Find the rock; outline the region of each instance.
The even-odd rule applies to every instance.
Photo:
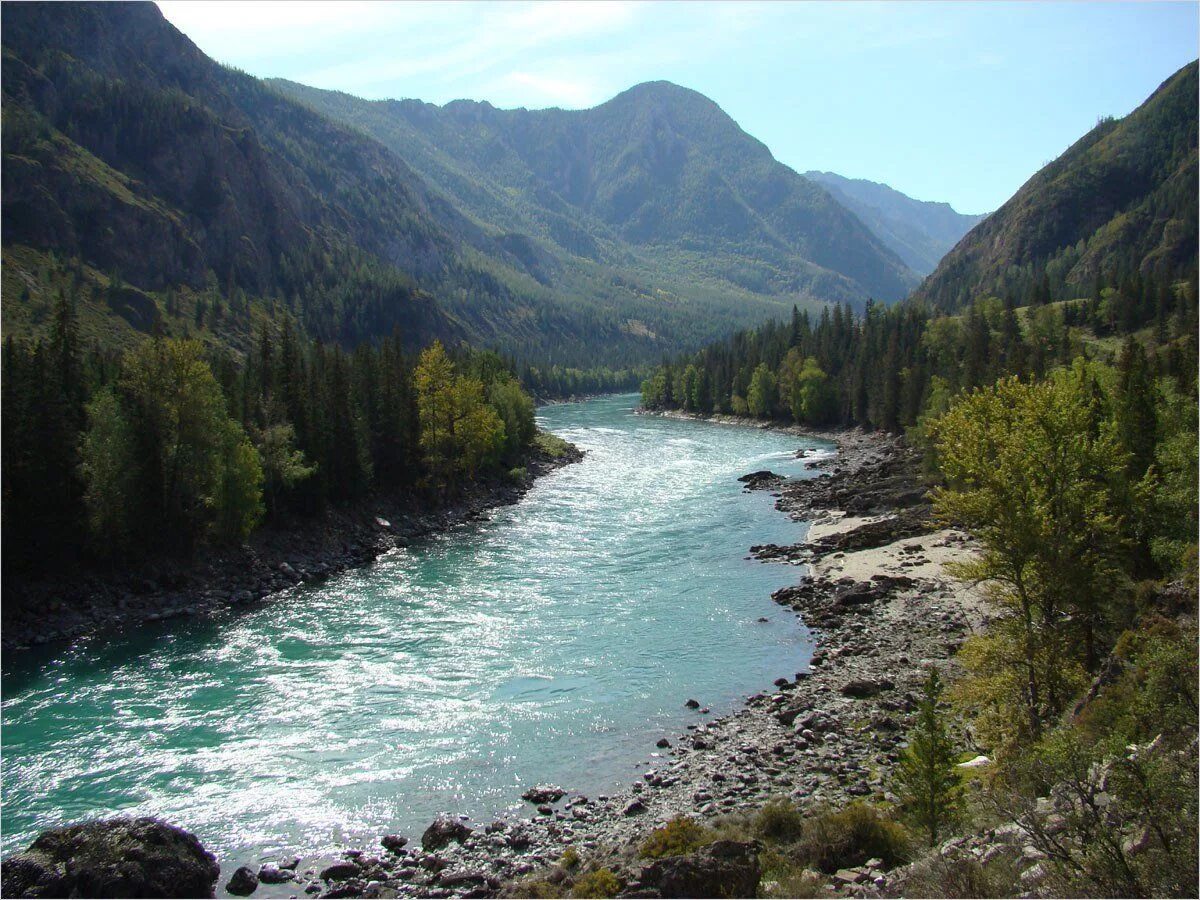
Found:
[[[320,873],[319,878],[324,881],[328,882],[333,881],[340,881],[356,877],[361,873],[362,869],[358,864],[347,860],[334,863],[324,869]]]
[[[235,870],[225,888],[229,893],[239,896],[247,896],[253,893],[259,886],[259,879],[249,867],[242,866]]]
[[[403,836],[393,834],[384,836],[381,840],[381,845],[387,850],[393,853],[399,853],[408,843],[408,838]]]
[[[659,739],[656,743],[657,748],[670,748],[671,746],[670,740],[664,737]]]
[[[459,820],[444,815],[436,818],[422,835],[422,847],[428,851],[438,850],[453,842],[463,843],[472,833],[472,829]]]
[[[522,799],[536,805],[557,803],[566,793],[566,791],[556,786],[550,785],[539,785],[529,789],[522,795]]]
[[[669,857],[655,861],[641,870],[639,879],[644,885],[656,887],[663,898],[720,898],[724,897],[745,898],[756,896],[761,876],[757,843],[719,840],[687,856]]]
[[[514,830],[505,837],[505,842],[506,846],[515,851],[522,851],[528,848],[531,844],[532,840],[528,833],[523,830]]]
[[[265,884],[282,884],[290,881],[294,873],[287,870],[274,863],[266,863],[260,867],[257,877],[258,881]]]
[[[965,762],[958,764],[957,767],[961,768],[972,769],[990,765],[991,761],[986,755],[979,755],[974,758]]]
[[[1145,826],[1122,842],[1122,849],[1125,854],[1129,856],[1135,856],[1144,853],[1153,846],[1154,838],[1153,834],[1149,826]]]
[[[786,480],[781,476],[768,470],[759,470],[740,477],[737,480],[741,483],[745,484],[748,490],[760,490],[778,486]]]
[[[3,896],[12,897],[212,897],[220,870],[214,855],[205,850],[195,835],[151,817],[102,820],[45,830],[27,849],[4,860],[0,870]]]
[[[857,699],[862,699],[872,697],[884,691],[893,690],[895,686],[890,680],[884,679],[873,680],[869,679],[854,679],[841,686],[840,693],[845,696]]]
[[[488,879],[482,872],[474,871],[453,871],[442,873],[438,879],[439,886],[446,888],[474,887],[487,884]]]
[[[864,883],[869,880],[869,875],[866,873],[857,869],[839,869],[832,877],[835,884],[859,884]]]
[[[685,701],[684,706],[689,709],[697,709],[700,707],[700,703],[694,699],[689,699]]]
[[[647,811],[646,805],[641,801],[635,799],[625,806],[623,810],[623,815],[628,816],[638,815]]]

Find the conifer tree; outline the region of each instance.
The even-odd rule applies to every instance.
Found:
[[[897,792],[903,806],[916,824],[928,834],[930,847],[936,846],[939,838],[955,817],[961,789],[960,778],[956,769],[953,745],[947,732],[945,713],[941,705],[943,686],[937,667],[931,665],[923,689],[923,695],[918,707],[916,724],[909,737],[909,744],[896,770]]]

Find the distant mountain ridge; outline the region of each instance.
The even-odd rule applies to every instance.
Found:
[[[976,296],[1026,290],[1031,282],[1044,280],[1056,290],[1083,294],[1097,278],[1140,273],[1168,280],[1186,277],[1197,265],[1197,138],[1198,63],[1192,61],[1166,80],[1142,105],[1121,120],[1106,119],[1030,179],[1008,202],[973,229],[946,257],[914,293],[914,298],[944,310],[960,309]]]
[[[471,216],[525,230],[571,254],[600,259],[627,259],[632,248],[652,248],[659,263],[692,267],[756,293],[799,294],[858,303],[870,296],[887,302],[901,298],[916,282],[912,272],[877,238],[824,191],[774,159],[765,146],[747,134],[708,97],[668,82],[643,83],[590,110],[501,110],[485,102],[457,101],[441,106],[414,100],[370,101],[274,79],[280,91],[381,140]]]
[[[781,164],[706,97],[664,82],[637,86],[591,111],[500,111],[487,104],[460,102],[437,107],[412,101],[377,104],[261,80],[215,64],[148,3],[6,4],[3,16],[3,166],[4,312],[10,334],[36,331],[65,281],[82,286],[84,326],[99,339],[129,342],[145,331],[198,332],[207,339],[245,348],[260,316],[290,313],[313,336],[350,345],[401,329],[409,343],[462,338],[542,362],[625,364],[710,340],[741,326],[834,302],[897,301],[917,282],[914,273],[830,194]]]
[[[805,177],[822,185],[840,202],[857,216],[916,273],[927,276],[969,230],[985,218],[987,214],[968,215],[957,212],[949,203],[916,200],[887,185],[863,179],[852,179],[830,172],[811,171],[804,173]]]

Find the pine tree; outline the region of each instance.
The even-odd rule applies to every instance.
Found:
[[[917,722],[909,737],[909,744],[898,766],[896,774],[896,790],[903,806],[916,824],[928,834],[930,847],[936,846],[939,838],[956,815],[961,788],[959,775],[956,769],[953,745],[948,735],[944,712],[941,707],[943,687],[937,667],[932,665],[924,685],[923,696],[918,706]]]

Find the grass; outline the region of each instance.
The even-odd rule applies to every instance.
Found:
[[[533,441],[533,448],[554,459],[559,459],[569,454],[573,447],[569,442],[551,433],[540,430],[535,433]]]

